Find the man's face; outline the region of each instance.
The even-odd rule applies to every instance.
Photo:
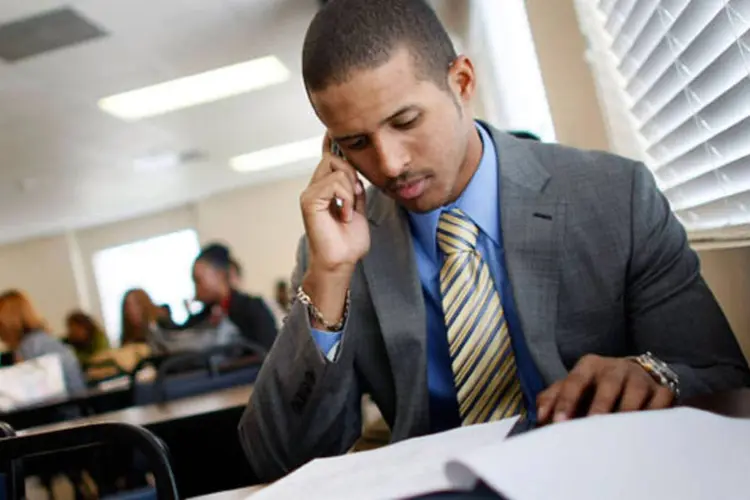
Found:
[[[312,104],[332,139],[337,142],[348,160],[365,178],[408,210],[421,213],[434,210],[456,199],[472,175],[465,167],[469,135],[473,130],[470,102],[474,89],[474,74],[470,61],[463,57],[458,58],[447,75],[450,89],[439,86],[434,81],[418,77],[414,61],[407,49],[395,50],[389,61],[377,68],[356,71],[346,83],[330,85],[321,91],[311,93]]]

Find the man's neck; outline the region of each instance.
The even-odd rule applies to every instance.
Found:
[[[468,142],[466,155],[459,170],[453,201],[459,198],[466,188],[477,170],[483,154],[483,144],[477,125],[473,123]]]

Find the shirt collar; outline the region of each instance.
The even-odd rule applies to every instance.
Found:
[[[413,235],[427,255],[434,262],[439,262],[436,236],[440,215],[444,210],[456,207],[460,209],[470,217],[483,233],[487,235],[495,244],[499,246],[500,234],[499,213],[497,200],[499,191],[498,176],[498,157],[495,144],[491,137],[481,124],[475,123],[483,145],[483,152],[477,170],[464,191],[453,204],[422,214],[408,212],[409,220]]]

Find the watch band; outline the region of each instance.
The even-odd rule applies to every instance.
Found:
[[[655,357],[652,353],[647,351],[647,352],[638,356],[633,356],[626,358],[638,364],[657,382],[661,385],[668,388],[672,391],[676,398],[680,396],[679,383],[679,376],[670,368],[668,364]]]

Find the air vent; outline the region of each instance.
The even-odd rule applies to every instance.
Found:
[[[105,36],[106,33],[82,17],[70,8],[62,8],[9,23],[0,26],[0,58],[8,62],[17,62],[41,54],[71,46],[82,42]]]

